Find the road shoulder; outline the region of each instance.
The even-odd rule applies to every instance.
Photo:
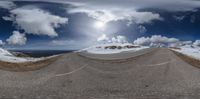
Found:
[[[178,52],[172,51],[172,52],[178,56],[180,58],[189,64],[198,68],[200,68],[200,60],[196,59],[191,57]]]

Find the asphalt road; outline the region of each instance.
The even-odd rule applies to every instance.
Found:
[[[200,95],[200,69],[194,67],[188,64],[175,55],[173,52],[167,49],[148,49],[137,52],[127,52],[119,54],[109,55],[94,55],[83,52],[81,53],[71,53],[62,55],[57,61],[46,67],[36,71],[22,72],[12,72],[0,70],[0,99],[199,99]]]

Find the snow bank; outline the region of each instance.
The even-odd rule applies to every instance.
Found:
[[[0,49],[0,55],[7,55],[10,56],[8,55],[12,56],[12,54],[8,51],[1,48]]]
[[[34,62],[42,60],[53,57],[55,56],[46,57],[38,58],[27,58],[17,57],[12,54],[8,51],[4,49],[0,48],[0,61],[8,62],[15,63],[31,62]]]
[[[96,54],[112,54],[124,52],[131,51],[136,51],[148,48],[150,47],[140,46],[135,45],[128,43],[122,43],[124,44],[120,43],[111,43],[109,44],[104,44],[96,45],[79,51],[82,52],[80,51],[85,51],[89,53]]]
[[[180,49],[171,49],[173,50],[183,54],[191,57],[196,59],[200,60],[200,48],[198,47],[187,46],[184,46],[180,47]]]

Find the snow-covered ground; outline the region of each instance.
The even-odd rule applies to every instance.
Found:
[[[200,47],[192,47],[188,45],[189,46],[183,46],[179,48],[181,49],[171,49],[173,50],[188,56],[196,59],[200,60]]]
[[[55,56],[46,57],[38,58],[29,58],[17,57],[12,54],[8,51],[4,49],[0,48],[0,61],[8,62],[15,63],[31,62],[34,62],[42,60],[53,57]]]
[[[128,43],[122,43],[124,44],[120,43],[110,43],[108,44],[102,44],[96,45],[79,51],[85,51],[89,53],[96,54],[112,54],[124,52],[129,51],[136,51],[148,48],[150,47],[143,46],[139,46]]]

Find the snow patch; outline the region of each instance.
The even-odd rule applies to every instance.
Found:
[[[10,52],[1,48],[0,49],[0,55],[11,56],[13,56]]]
[[[124,52],[131,51],[131,52],[140,50],[145,49],[150,47],[142,46],[134,45],[130,43],[110,43],[108,44],[101,44],[90,47],[79,51],[80,52],[85,51],[89,53],[96,54],[112,54]]]
[[[187,46],[182,46],[182,47],[175,49],[171,49],[173,50],[188,56],[196,59],[200,60],[200,47],[198,47],[186,45]]]
[[[31,62],[41,61],[42,60],[50,58],[57,56],[56,55],[48,57],[35,58],[27,57],[29,58],[17,57],[15,56],[8,51],[4,49],[0,48],[0,61],[8,62],[15,63]]]

